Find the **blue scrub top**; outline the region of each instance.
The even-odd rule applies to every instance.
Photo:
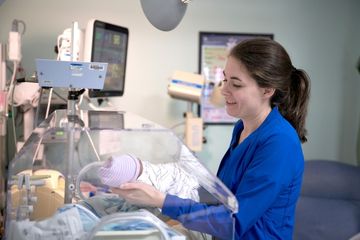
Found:
[[[295,130],[287,120],[282,117],[276,106],[261,125],[240,144],[238,144],[239,137],[243,128],[243,124],[241,120],[236,123],[233,133],[231,143],[220,164],[217,175],[237,198],[239,205],[239,212],[233,216],[235,220],[235,239],[252,239],[256,240],[267,239],[292,239],[296,203],[300,193],[304,164],[304,160],[300,140]],[[162,209],[162,213],[182,222],[184,226],[198,231],[205,232],[222,239],[229,239],[231,223],[223,206],[210,206],[188,200],[181,199],[175,196],[167,195]],[[196,215],[188,214],[199,210],[207,212],[206,216],[200,218]]]

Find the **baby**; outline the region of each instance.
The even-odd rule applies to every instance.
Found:
[[[134,181],[140,181],[152,185],[160,191],[179,196],[179,197],[191,199],[195,200],[199,200],[198,192],[199,184],[196,178],[188,174],[176,163],[153,164],[147,161],[143,161],[130,154],[125,154],[123,155],[113,155],[99,168],[98,173],[100,179],[102,183],[111,187],[118,187],[124,183]]]

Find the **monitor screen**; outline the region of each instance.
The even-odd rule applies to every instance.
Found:
[[[95,62],[104,62],[108,63],[108,67],[103,90],[89,90],[89,97],[101,98],[102,97],[122,96],[124,92],[127,54],[129,32],[127,28],[97,20],[94,20],[90,27],[91,37],[91,56],[90,61]]]
[[[89,127],[92,129],[105,129],[103,128],[112,129],[124,129],[124,119],[123,114],[119,112],[103,111],[90,111],[92,110],[88,111]]]

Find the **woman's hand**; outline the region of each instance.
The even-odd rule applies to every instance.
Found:
[[[81,181],[80,184],[80,191],[83,192],[95,192],[97,191],[97,187],[88,182],[84,181]]]
[[[126,183],[122,184],[119,188],[111,188],[112,192],[117,194],[121,197],[123,198],[130,203],[138,205],[147,206],[149,206],[161,208],[163,205],[165,198],[165,194],[159,191],[152,186],[141,182],[128,182],[130,183]]]

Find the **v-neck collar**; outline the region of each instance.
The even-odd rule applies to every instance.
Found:
[[[262,128],[266,127],[277,114],[279,114],[278,107],[274,107],[265,119],[260,125],[257,129],[250,134],[239,144],[238,143],[240,136],[240,135],[244,128],[243,122],[241,119],[239,124],[237,127],[237,132],[235,133],[236,135],[232,140],[230,148],[231,148],[231,150],[235,149],[237,146],[242,145],[244,144],[258,134],[256,133],[260,131],[261,131]]]

